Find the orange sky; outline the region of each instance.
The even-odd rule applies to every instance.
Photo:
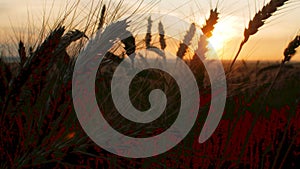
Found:
[[[162,0],[154,8],[146,12],[167,13],[186,20],[188,22],[195,22],[199,25],[203,25],[205,17],[208,17],[211,3],[213,8],[217,5],[221,16],[215,30],[214,35],[211,39],[211,42],[218,51],[220,58],[227,59],[232,59],[243,37],[243,30],[248,25],[249,19],[253,17],[255,11],[262,7],[265,0],[257,0],[253,1],[243,0],[222,0],[217,4],[217,0]],[[258,33],[251,37],[249,41],[245,46],[240,56],[241,59],[250,60],[282,60],[282,54],[284,49],[297,33],[300,33],[300,4],[299,0],[291,0],[286,6],[276,13]],[[11,25],[18,31],[26,25],[29,10],[34,19],[35,25],[39,25],[43,11],[49,11],[52,4],[52,0],[0,0],[0,30],[1,40],[8,39],[7,32],[11,31]],[[65,6],[66,2],[74,2],[74,0],[55,1],[53,9],[53,21],[56,16],[57,12]],[[90,5],[92,0],[81,0],[80,6],[83,10],[85,5]],[[293,60],[300,60],[300,56],[298,53]],[[135,1],[125,0],[125,2],[138,4]],[[145,0],[145,4],[149,3],[152,0]],[[84,12],[89,12],[87,8]]]

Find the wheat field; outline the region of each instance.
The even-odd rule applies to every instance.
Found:
[[[238,50],[230,52],[235,54],[232,59],[221,60],[225,72],[227,87],[226,103],[221,121],[214,133],[205,143],[199,144],[198,138],[207,116],[212,100],[212,88],[208,73],[201,58],[210,62],[208,56],[211,52],[210,41],[218,24],[222,22],[222,1],[206,11],[201,25],[195,22],[190,23],[186,30],[180,33],[181,40],[166,35],[171,28],[165,22],[153,17],[135,18],[136,14],[145,13],[149,10],[157,7],[158,1],[138,1],[137,6],[129,6],[125,0],[118,1],[94,1],[86,14],[77,2],[71,4],[53,21],[45,14],[41,27],[37,29],[28,23],[28,30],[35,31],[37,36],[21,35],[16,32],[12,35],[14,44],[1,43],[0,72],[0,168],[201,168],[205,169],[212,168],[245,168],[249,169],[268,168],[272,169],[299,168],[300,138],[299,134],[300,108],[300,65],[295,59],[300,42],[300,33],[290,39],[282,52],[277,54],[282,60],[267,61],[263,59],[255,61],[240,58],[251,38],[260,35],[260,30],[268,25],[273,16],[281,17],[279,13],[299,6],[299,2],[291,0],[273,0],[263,3],[248,22],[242,34],[242,42],[237,44]],[[175,121],[180,110],[181,96],[180,87],[171,75],[160,70],[152,69],[140,71],[131,82],[128,94],[133,106],[138,110],[145,111],[151,108],[149,95],[153,89],[161,89],[166,95],[167,105],[160,117],[151,123],[136,123],[125,118],[118,112],[111,94],[111,84],[114,73],[119,67],[123,67],[121,76],[125,77],[151,63],[165,67],[180,68],[178,59],[182,60],[192,72],[198,86],[200,97],[199,114],[189,134],[176,146],[163,154],[146,158],[126,158],[113,154],[97,145],[85,132],[78,119],[73,105],[72,88],[73,73],[78,57],[87,47],[88,42],[92,39],[96,41],[104,37],[108,31],[115,39],[99,42],[99,44],[113,44],[104,54],[96,75],[95,90],[97,103],[105,119],[117,131],[131,137],[140,138],[151,137],[165,132]],[[136,36],[133,31],[125,30],[130,36],[122,40],[121,35],[109,26],[119,20],[125,22],[131,19],[140,24],[133,28],[138,31],[144,29],[146,33]],[[169,58],[168,52],[172,53],[178,58]],[[9,58],[14,52],[18,58]],[[131,15],[124,20],[123,16],[128,16],[128,11]],[[81,96],[84,101],[89,96]],[[203,31],[201,35],[197,34],[199,30]],[[148,55],[155,52],[155,57]],[[143,50],[151,51],[143,53]]]

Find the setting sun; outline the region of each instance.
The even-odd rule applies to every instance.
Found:
[[[213,36],[209,38],[209,41],[213,47],[216,51],[217,52],[219,52],[225,48],[227,43],[233,39],[235,37],[239,35],[239,30],[236,28],[240,25],[235,24],[237,23],[237,18],[232,17],[219,21],[221,22],[217,23],[213,32]]]

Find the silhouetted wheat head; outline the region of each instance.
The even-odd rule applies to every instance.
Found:
[[[165,50],[166,46],[165,33],[164,27],[162,23],[163,22],[159,22],[158,31],[159,29],[159,33],[160,39],[159,37],[160,46],[162,50]]]
[[[183,43],[180,43],[180,45],[177,52],[176,56],[180,58],[180,59],[184,59],[183,58],[185,55],[187,51],[188,47],[189,44],[190,46],[192,39],[193,39],[195,35],[196,29],[195,23],[192,23],[190,26],[190,27],[185,36],[184,35]]]
[[[152,35],[151,34],[152,23],[153,21],[152,22],[151,17],[149,17],[148,20],[147,31],[145,39],[146,48],[150,48],[151,46]]]
[[[27,58],[26,55],[25,47],[23,42],[21,40],[19,43],[19,47],[18,51],[20,59],[21,60],[20,65],[23,66]]]
[[[210,15],[208,19],[206,21],[205,25],[201,28],[204,35],[208,38],[210,38],[212,35],[213,29],[214,31],[215,26],[218,22],[219,16],[219,14],[216,7],[215,9],[211,9],[210,11]]]
[[[207,18],[205,24],[201,28],[203,35],[200,36],[198,40],[198,46],[192,59],[190,62],[190,67],[195,77],[197,82],[200,89],[202,89],[204,85],[203,83],[205,75],[205,68],[203,62],[206,58],[206,54],[208,51],[208,38],[211,37],[215,28],[215,26],[218,22],[219,17],[219,13],[216,7],[215,9],[212,9],[211,8],[210,13],[208,20]]]
[[[106,8],[106,5],[103,5],[101,12],[101,16],[100,17],[98,26],[98,30],[102,29],[105,23]]]
[[[275,12],[279,10],[279,8],[285,4],[285,3],[290,0],[271,0],[270,2],[263,7],[260,11],[255,14],[253,18],[249,23],[248,28],[247,27],[244,31],[244,39],[241,43],[239,49],[234,58],[230,66],[230,71],[232,70],[233,66],[241,51],[245,43],[249,40],[250,36],[251,36],[257,33],[261,27],[265,24],[265,21],[271,17]]]
[[[296,54],[296,47],[297,49],[300,45],[300,35],[296,36],[294,40],[290,42],[288,46],[284,51],[284,57],[283,62],[287,62],[290,61],[290,60],[292,57],[293,56]]]

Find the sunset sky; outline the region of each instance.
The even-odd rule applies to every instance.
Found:
[[[204,23],[204,19],[208,17],[209,11],[212,7],[217,7],[220,14],[220,18],[219,22],[216,26],[213,36],[210,41],[218,51],[220,58],[225,59],[232,59],[243,38],[244,28],[248,26],[249,20],[253,17],[254,13],[260,9],[268,0],[219,0],[219,4],[216,0],[161,0],[154,8],[145,12],[152,12],[164,14],[170,14],[186,20],[188,22],[195,22],[200,26]],[[299,0],[291,0],[272,17],[267,22],[258,33],[251,37],[249,41],[245,46],[240,56],[240,59],[251,60],[281,60],[283,51],[288,44],[296,35],[300,33],[300,4]],[[36,25],[42,20],[42,15],[43,11],[51,11],[44,8],[50,8],[53,1],[51,0],[0,0],[0,27],[1,43],[6,42],[4,37],[8,38],[7,33],[11,31],[11,27],[14,27],[14,30],[21,30],[27,23],[28,15],[28,11],[35,21]],[[74,0],[63,1],[54,1],[53,13],[57,14],[59,10],[62,10],[67,3],[74,3]],[[88,12],[86,5],[90,5],[93,0],[81,0],[80,4],[81,8]],[[125,0],[125,5],[136,4],[139,1],[130,0]],[[300,56],[298,53],[293,60],[300,60]],[[152,0],[145,0],[144,4],[150,3]],[[119,2],[116,0],[112,2]]]

